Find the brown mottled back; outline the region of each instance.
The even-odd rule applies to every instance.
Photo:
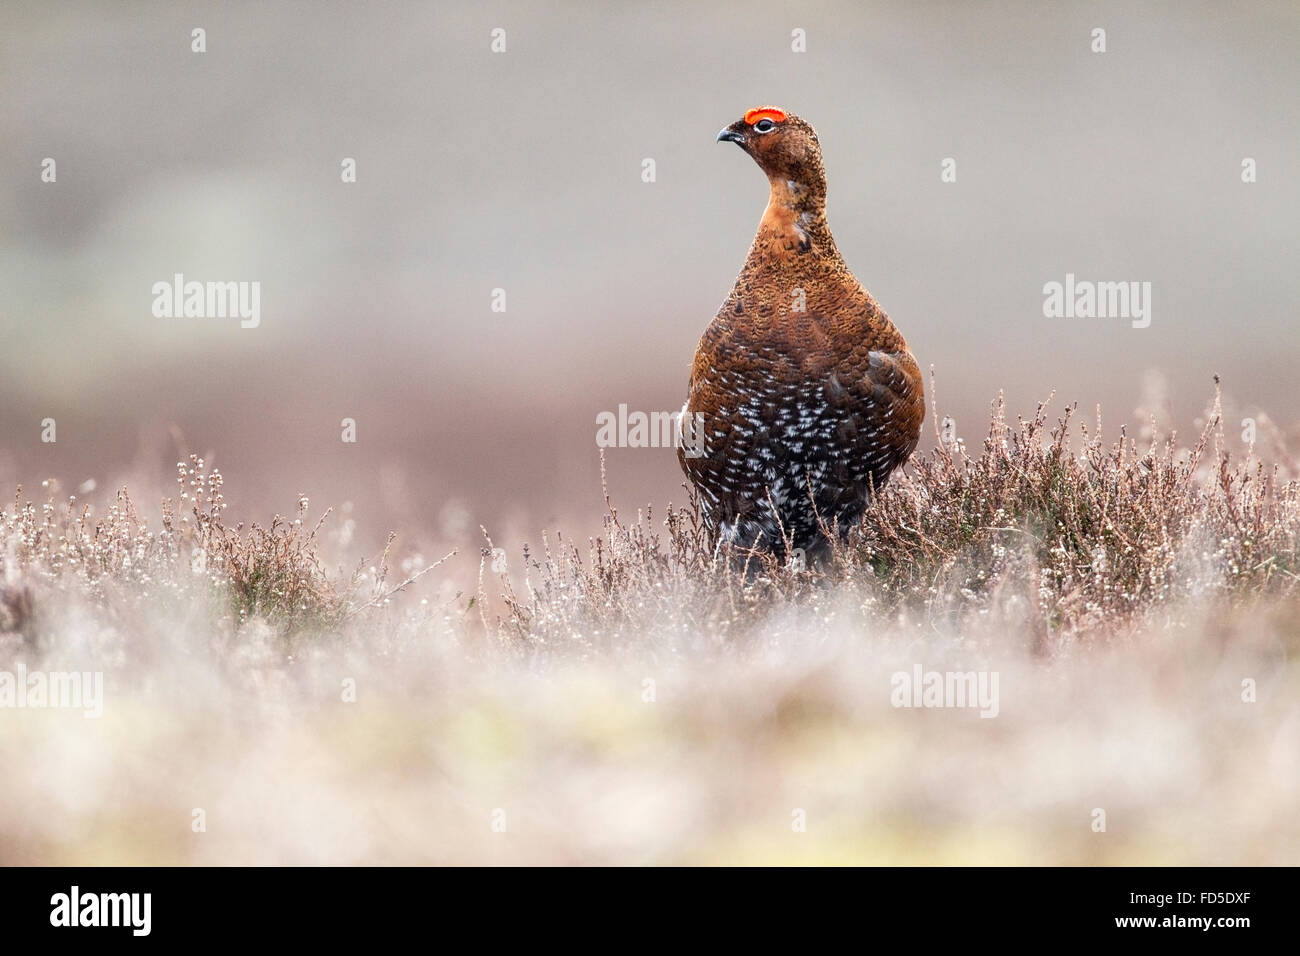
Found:
[[[925,410],[920,371],[901,334],[841,259],[825,219],[826,182],[817,135],[806,121],[771,106],[754,110],[719,133],[718,140],[736,142],[769,177],[770,197],[748,256],[733,289],[698,344],[684,414],[703,417],[703,444],[687,440],[678,454],[683,468],[699,494],[706,522],[719,541],[785,553],[782,531],[794,547],[815,554],[825,547],[818,520],[845,533],[861,517],[873,486],[878,489],[915,448]]]

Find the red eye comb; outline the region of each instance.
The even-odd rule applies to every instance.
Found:
[[[747,124],[752,125],[763,119],[768,119],[774,122],[781,122],[785,120],[787,115],[784,111],[778,108],[770,106],[762,107],[751,109],[745,114],[744,120]]]

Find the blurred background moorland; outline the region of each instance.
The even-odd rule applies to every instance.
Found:
[[[661,549],[663,503],[685,499],[673,450],[621,448],[606,453],[610,490],[623,511],[601,559],[538,544],[543,527],[582,542],[603,516],[596,415],[681,408],[692,351],[739,269],[767,194],[760,172],[714,134],[755,104],[776,103],[811,120],[827,154],[830,222],[842,253],[937,375],[940,407],[976,454],[1000,390],[1012,421],[1056,390],[1050,421],[1076,401],[1079,421],[1145,438],[1148,421],[1195,442],[1220,373],[1227,449],[1242,462],[1242,418],[1258,425],[1257,460],[1300,461],[1296,249],[1300,9],[1293,3],[571,3],[4,2],[0,12],[0,663],[105,672],[104,713],[8,709],[0,723],[1,863],[1293,863],[1300,858],[1300,695],[1297,691],[1296,494],[1219,467],[1217,437],[1191,476],[1173,452],[1099,468],[1028,445],[965,466],[916,464],[872,512],[875,532],[838,584],[786,568],[747,590],[704,546],[692,561],[664,557],[699,545],[683,520]],[[890,675],[917,667],[1001,674],[1000,716],[894,707]],[[1071,273],[1084,280],[1151,282],[1152,320],[1044,318],[1042,287]],[[152,287],[179,272],[191,280],[261,282],[261,321],[154,317]],[[401,565],[350,603],[335,599],[313,558],[379,553],[389,529],[400,532]],[[494,608],[474,603],[480,524],[516,559],[525,541],[544,559],[512,599],[508,577],[488,579]],[[160,534],[159,498],[177,494],[175,463],[193,452],[225,480],[182,475],[210,499]],[[219,526],[218,491],[230,524],[311,510],[271,535],[240,537]],[[385,589],[454,546],[463,551],[389,606]],[[41,501],[47,476],[78,506],[9,510],[14,485]],[[112,498],[126,484],[150,530]],[[327,506],[339,509],[319,542],[308,531]]]
[[[815,123],[827,157],[831,224],[845,258],[905,332],[922,367],[936,366],[940,403],[968,444],[977,445],[997,390],[1022,414],[1050,392],[1117,427],[1140,409],[1189,434],[1220,372],[1230,421],[1248,415],[1289,429],[1298,421],[1295,246],[1299,9],[1293,4],[800,3],[487,4],[5,3],[0,22],[0,488],[58,477],[68,492],[93,479],[102,494],[126,483],[146,509],[174,490],[174,462],[193,450],[224,471],[233,518],[265,520],[308,493],[315,507],[349,507],[360,548],[374,554],[391,528],[428,556],[477,543],[480,523],[511,547],[555,526],[585,536],[602,514],[594,419],[600,411],[680,409],[692,350],[739,269],[766,196],[760,172],[713,134],[751,106],[773,101]],[[261,326],[244,330],[235,319],[154,318],[151,285],[181,272],[189,279],[261,281]],[[1070,272],[1083,279],[1152,282],[1152,321],[1044,318],[1042,286]],[[653,448],[609,451],[610,489],[625,507],[685,498],[673,451]],[[1107,53],[1091,52],[1090,30],[1107,29]],[[340,441],[342,418],[356,419],[357,443]],[[1241,182],[1242,158],[1256,159],[1258,182]],[[56,419],[57,443],[41,443],[42,419]],[[40,181],[43,158],[57,160],[57,183]],[[957,160],[957,183],[940,182],[944,158]],[[190,52],[192,28],[206,30],[206,53]],[[357,182],[341,183],[340,163],[355,158]],[[807,52],[791,52],[793,29],[806,30]],[[506,30],[506,53],[489,49],[495,27]],[[642,159],[656,160],[656,182],[641,181]],[[507,290],[507,311],[491,311],[495,288]]]

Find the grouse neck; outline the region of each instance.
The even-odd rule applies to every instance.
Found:
[[[808,242],[826,252],[833,251],[834,247],[826,221],[824,187],[812,186],[790,179],[772,177],[770,181],[770,196],[760,227],[760,231],[768,231],[778,236],[792,236],[802,243]]]

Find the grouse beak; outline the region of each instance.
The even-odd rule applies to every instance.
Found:
[[[723,128],[718,134],[716,141],[721,142],[728,141],[736,143],[743,147],[746,141],[743,133],[731,126]]]

